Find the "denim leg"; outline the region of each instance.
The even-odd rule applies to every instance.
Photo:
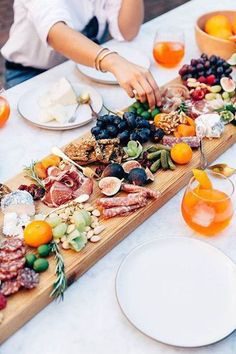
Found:
[[[45,70],[41,70],[35,69],[37,70],[31,69],[24,70],[18,69],[6,69],[5,74],[5,83],[6,89],[8,89],[25,81],[32,78],[32,77],[36,76],[44,71]]]

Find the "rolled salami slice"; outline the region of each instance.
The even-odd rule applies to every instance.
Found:
[[[0,291],[3,295],[8,296],[15,293],[19,290],[21,286],[18,280],[14,279],[16,280],[9,280],[4,282],[1,286]]]
[[[103,215],[106,218],[111,218],[117,216],[124,216],[131,212],[136,210],[146,205],[147,204],[134,204],[136,205],[122,206],[116,207],[105,209],[104,208]]]
[[[159,191],[155,191],[145,187],[135,185],[124,183],[123,183],[121,187],[121,190],[126,192],[129,193],[138,193],[142,192],[143,195],[149,198],[153,198],[156,199],[160,196],[160,192]]]
[[[105,198],[101,198],[97,200],[97,204],[105,208],[110,208],[118,206],[128,206],[138,204],[142,204],[144,203],[146,198],[145,197],[142,193],[134,193],[136,194],[131,194],[126,197],[121,197]]]

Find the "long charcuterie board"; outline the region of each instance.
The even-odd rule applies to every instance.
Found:
[[[199,151],[195,151],[192,160],[188,165],[182,166],[178,166],[175,171],[158,171],[158,177],[149,187],[161,192],[161,196],[155,200],[151,200],[145,208],[140,209],[128,216],[122,217],[122,223],[119,217],[107,220],[101,220],[107,228],[103,232],[101,241],[97,243],[89,243],[83,250],[78,253],[71,250],[62,251],[65,263],[67,277],[69,285],[85,272],[96,262],[114,247],[118,243],[156,211],[178,192],[182,188],[186,185],[190,178],[192,168],[199,167],[200,157]],[[52,300],[49,296],[52,289],[52,285],[55,279],[54,274],[54,265],[52,260],[48,271],[40,275],[40,281],[39,286],[31,291],[25,291],[23,290],[9,298],[8,305],[4,311],[4,320],[0,326],[0,344],[5,340],[48,304]],[[236,142],[236,127],[228,124],[221,139],[207,140],[204,145],[207,158],[209,163],[212,162],[231,146]],[[5,183],[13,190],[17,189],[20,184],[28,183],[22,172]],[[97,186],[96,186],[91,198],[92,205],[101,194]],[[36,206],[37,212],[44,212],[48,209],[43,203],[39,202]],[[0,224],[2,224],[2,215],[0,215]]]

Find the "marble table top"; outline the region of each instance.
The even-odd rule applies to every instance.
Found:
[[[181,216],[180,205],[183,191],[180,192],[151,217],[134,231],[123,241],[97,263],[66,291],[64,303],[53,302],[7,340],[0,348],[0,354],[68,354],[166,354],[236,354],[236,333],[232,334],[221,342],[207,347],[192,349],[175,348],[157,342],[143,335],[129,323],[120,310],[116,300],[114,288],[116,272],[123,258],[136,246],[154,238],[163,238],[167,236],[178,236],[199,237],[186,226]],[[13,88],[7,92],[12,111],[9,122],[0,132],[0,180],[4,181],[20,171],[23,165],[28,164],[31,160],[43,157],[53,145],[62,145],[77,137],[90,128],[89,126],[65,132],[55,132],[44,130],[31,126],[22,119],[17,112],[17,103],[20,96],[28,90],[63,76],[79,82],[93,85],[102,95],[106,105],[112,108],[126,107],[130,102],[124,91],[117,86],[110,86],[93,83],[77,71],[74,63],[69,61],[37,77]],[[126,45],[141,48],[149,55],[152,62],[151,69],[157,81],[161,85],[176,77],[178,69],[168,70],[155,66],[152,59],[152,45],[155,32],[160,25],[174,25],[184,29],[186,37],[186,51],[185,62],[199,54],[194,37],[194,22],[199,15],[206,12],[221,9],[235,9],[235,4],[233,0],[225,0],[221,2],[210,0],[193,0],[143,25],[139,35],[132,43]],[[224,252],[236,262],[236,222],[235,217],[228,229],[218,236],[204,239]],[[235,166],[236,146],[234,146],[217,160]]]

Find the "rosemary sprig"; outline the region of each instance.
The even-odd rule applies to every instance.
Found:
[[[53,285],[53,289],[50,295],[50,297],[54,297],[56,299],[63,300],[64,296],[64,291],[66,290],[67,286],[67,280],[65,272],[65,267],[63,258],[61,254],[57,243],[53,241],[52,244],[52,251],[55,255],[56,265],[56,269],[55,273],[57,277],[56,280]]]
[[[45,189],[45,187],[42,181],[37,175],[35,171],[35,167],[34,169],[36,163],[37,163],[36,161],[32,161],[30,165],[24,167],[25,177],[27,177],[34,181],[39,186],[44,189]]]
[[[183,100],[178,108],[178,112],[179,114],[183,112],[184,113],[186,113],[188,110],[188,108],[185,102]]]

